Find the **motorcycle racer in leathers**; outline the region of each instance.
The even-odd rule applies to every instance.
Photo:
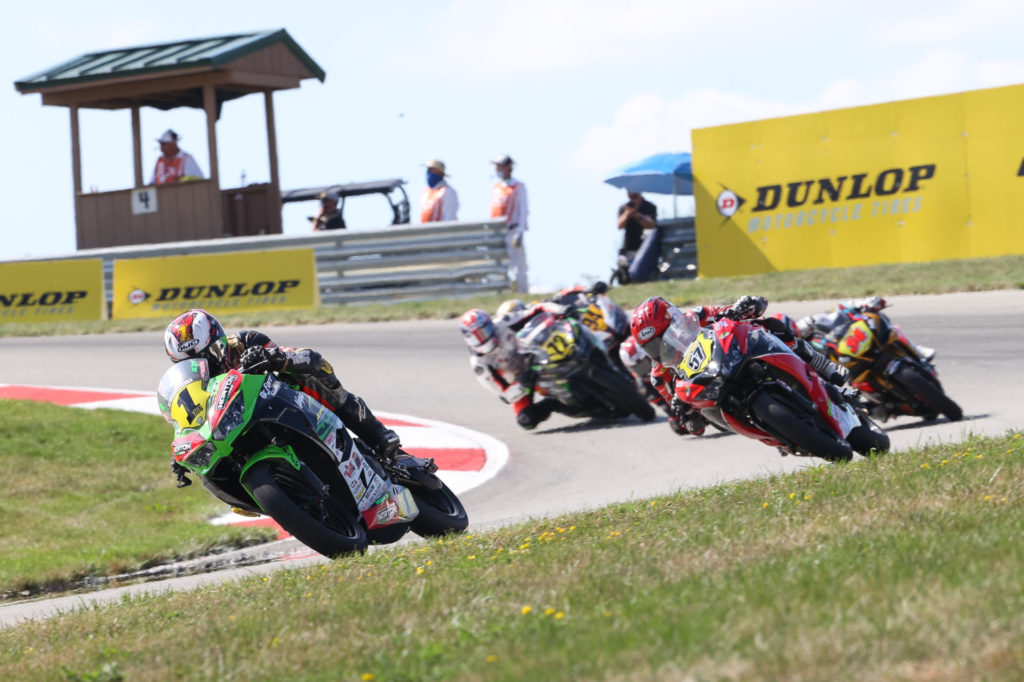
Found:
[[[325,405],[339,416],[347,427],[383,458],[395,456],[401,445],[398,434],[384,426],[373,414],[362,399],[344,388],[331,366],[317,351],[306,348],[280,347],[266,335],[256,330],[245,329],[230,337],[216,318],[205,310],[191,309],[177,316],[167,327],[164,336],[165,349],[172,362],[195,358],[207,359],[212,377],[236,368],[244,373],[277,372],[283,380],[297,383],[301,390]],[[172,461],[172,467],[179,480],[179,485],[188,485],[183,468]]]
[[[631,334],[639,346],[651,360],[650,382],[663,398],[686,432],[702,436],[707,422],[698,412],[674,397],[673,389],[674,371],[660,364],[656,347],[665,331],[673,322],[681,319],[683,312],[663,298],[655,296],[646,300],[635,309],[631,321]],[[794,333],[794,325],[784,316],[761,318],[767,307],[767,301],[764,297],[743,296],[730,306],[697,306],[692,310],[701,326],[709,326],[728,314],[734,319],[752,320],[781,340],[828,382],[840,387],[848,377],[845,368],[833,363]]]
[[[546,312],[558,316],[564,316],[567,312],[565,306],[543,301],[528,308],[507,309],[505,314],[494,320],[485,310],[472,309],[463,314],[460,320],[460,330],[470,352],[470,365],[481,384],[512,407],[518,424],[525,429],[532,429],[561,407],[558,402],[550,399],[535,400],[534,381],[528,357],[520,351],[516,339],[516,333],[535,315]]]

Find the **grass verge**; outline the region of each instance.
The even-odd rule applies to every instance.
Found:
[[[687,492],[503,529],[372,554],[183,594],[133,599],[0,632],[0,679],[292,680],[913,680],[962,679],[1017,680],[1024,678],[1024,542],[1024,436],[1009,434]]]
[[[0,400],[0,479],[4,488],[0,500],[0,598],[29,596],[38,592],[67,590],[102,578],[148,567],[177,558],[209,554],[220,548],[243,546],[269,540],[273,534],[265,529],[210,526],[205,519],[227,509],[197,485],[178,491],[169,468],[171,428],[160,417],[109,410],[86,410],[31,402]]]
[[[952,292],[1024,288],[1024,256],[1017,255],[994,258],[938,261],[927,263],[891,264],[839,269],[822,269],[719,278],[661,281],[613,288],[610,296],[629,311],[651,295],[663,295],[678,305],[721,304],[732,302],[740,295],[754,293],[778,301],[850,298],[870,295],[933,294]],[[516,295],[511,293],[421,302],[399,302],[387,304],[356,304],[297,311],[266,311],[220,316],[221,321],[229,328],[256,326],[453,318],[474,307],[493,310],[504,300]],[[84,322],[65,322],[0,325],[0,336],[30,336],[163,330],[171,316],[165,318]]]

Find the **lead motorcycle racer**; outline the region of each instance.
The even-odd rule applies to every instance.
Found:
[[[281,348],[264,333],[246,328],[229,337],[221,324],[213,315],[202,309],[191,309],[177,316],[166,328],[164,342],[166,352],[172,363],[189,359],[206,359],[213,376],[235,369],[251,372],[278,372],[282,377],[299,385],[301,390],[331,409],[360,438],[383,458],[394,457],[401,445],[398,434],[384,426],[373,414],[362,399],[344,388],[330,364],[316,351],[306,348]],[[172,459],[171,467],[177,478],[179,487],[190,485],[191,481],[185,475],[186,469]]]

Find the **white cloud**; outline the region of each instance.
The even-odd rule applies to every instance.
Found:
[[[740,93],[713,89],[695,90],[674,98],[652,93],[638,93],[622,104],[609,123],[596,125],[584,132],[575,148],[573,159],[575,166],[585,172],[594,169],[611,169],[653,153],[691,150],[690,136],[692,129],[761,119],[943,94],[1024,82],[1024,61],[974,61],[966,53],[942,50],[929,53],[902,69],[873,80],[847,79],[835,81],[805,100],[786,101],[754,98]]]
[[[673,99],[650,93],[634,95],[618,111],[610,124],[594,126],[586,132],[574,155],[575,165],[581,169],[610,169],[653,153],[664,152],[687,151],[691,149],[690,135],[691,129],[795,113],[795,109],[778,102],[766,101],[736,93],[717,90],[699,90]]]
[[[1024,5],[1014,0],[960,0],[943,6],[938,2],[929,2],[916,8],[896,5],[897,9],[910,9],[905,18],[895,19],[889,17],[875,24],[870,36],[879,42],[891,44],[927,44],[942,45],[961,42],[968,39],[990,39],[993,33],[1017,33],[1024,25]]]
[[[483,3],[472,0],[454,0],[420,31],[424,41],[392,55],[392,63],[398,65],[421,62],[424,48],[440,63],[456,63],[463,69],[480,74],[532,74],[609,65],[646,65],[658,60],[680,60],[699,52],[699,45],[721,41],[728,32],[728,40],[736,40],[748,31],[757,31],[759,27],[735,22],[729,19],[760,7],[759,0],[720,0],[716,4],[692,0],[635,0],[625,3],[614,0],[524,0],[514,3]],[[808,0],[776,0],[772,11],[779,13],[788,8],[812,5]]]

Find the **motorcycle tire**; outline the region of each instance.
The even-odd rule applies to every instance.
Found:
[[[468,526],[468,515],[462,503],[451,489],[443,482],[439,490],[430,490],[421,487],[409,488],[419,509],[419,514],[411,523],[411,530],[422,537],[439,537],[449,533],[464,532]]]
[[[265,513],[271,517],[286,531],[298,540],[321,554],[330,557],[365,551],[368,544],[368,538],[361,520],[340,501],[329,498],[323,504],[316,502],[321,493],[310,486],[306,479],[287,463],[276,459],[268,459],[256,463],[246,473],[244,482]],[[326,517],[326,523],[320,517]]]
[[[654,407],[638,391],[632,381],[620,372],[608,366],[592,366],[589,373],[594,382],[600,386],[605,397],[611,399],[617,406],[647,422],[654,421],[656,414]]]
[[[960,421],[963,417],[962,407],[948,397],[940,386],[911,367],[903,367],[892,377],[917,399],[933,411],[944,415],[951,421]]]
[[[822,428],[807,422],[806,416],[799,415],[767,392],[761,392],[751,403],[751,412],[759,422],[769,427],[767,430],[798,446],[801,450],[830,461],[848,461],[852,459],[853,449],[848,443]]]
[[[878,454],[886,452],[890,449],[890,440],[887,434],[883,431],[868,417],[860,415],[861,425],[851,430],[847,437],[847,441],[855,451],[863,455],[867,455],[873,450]]]

